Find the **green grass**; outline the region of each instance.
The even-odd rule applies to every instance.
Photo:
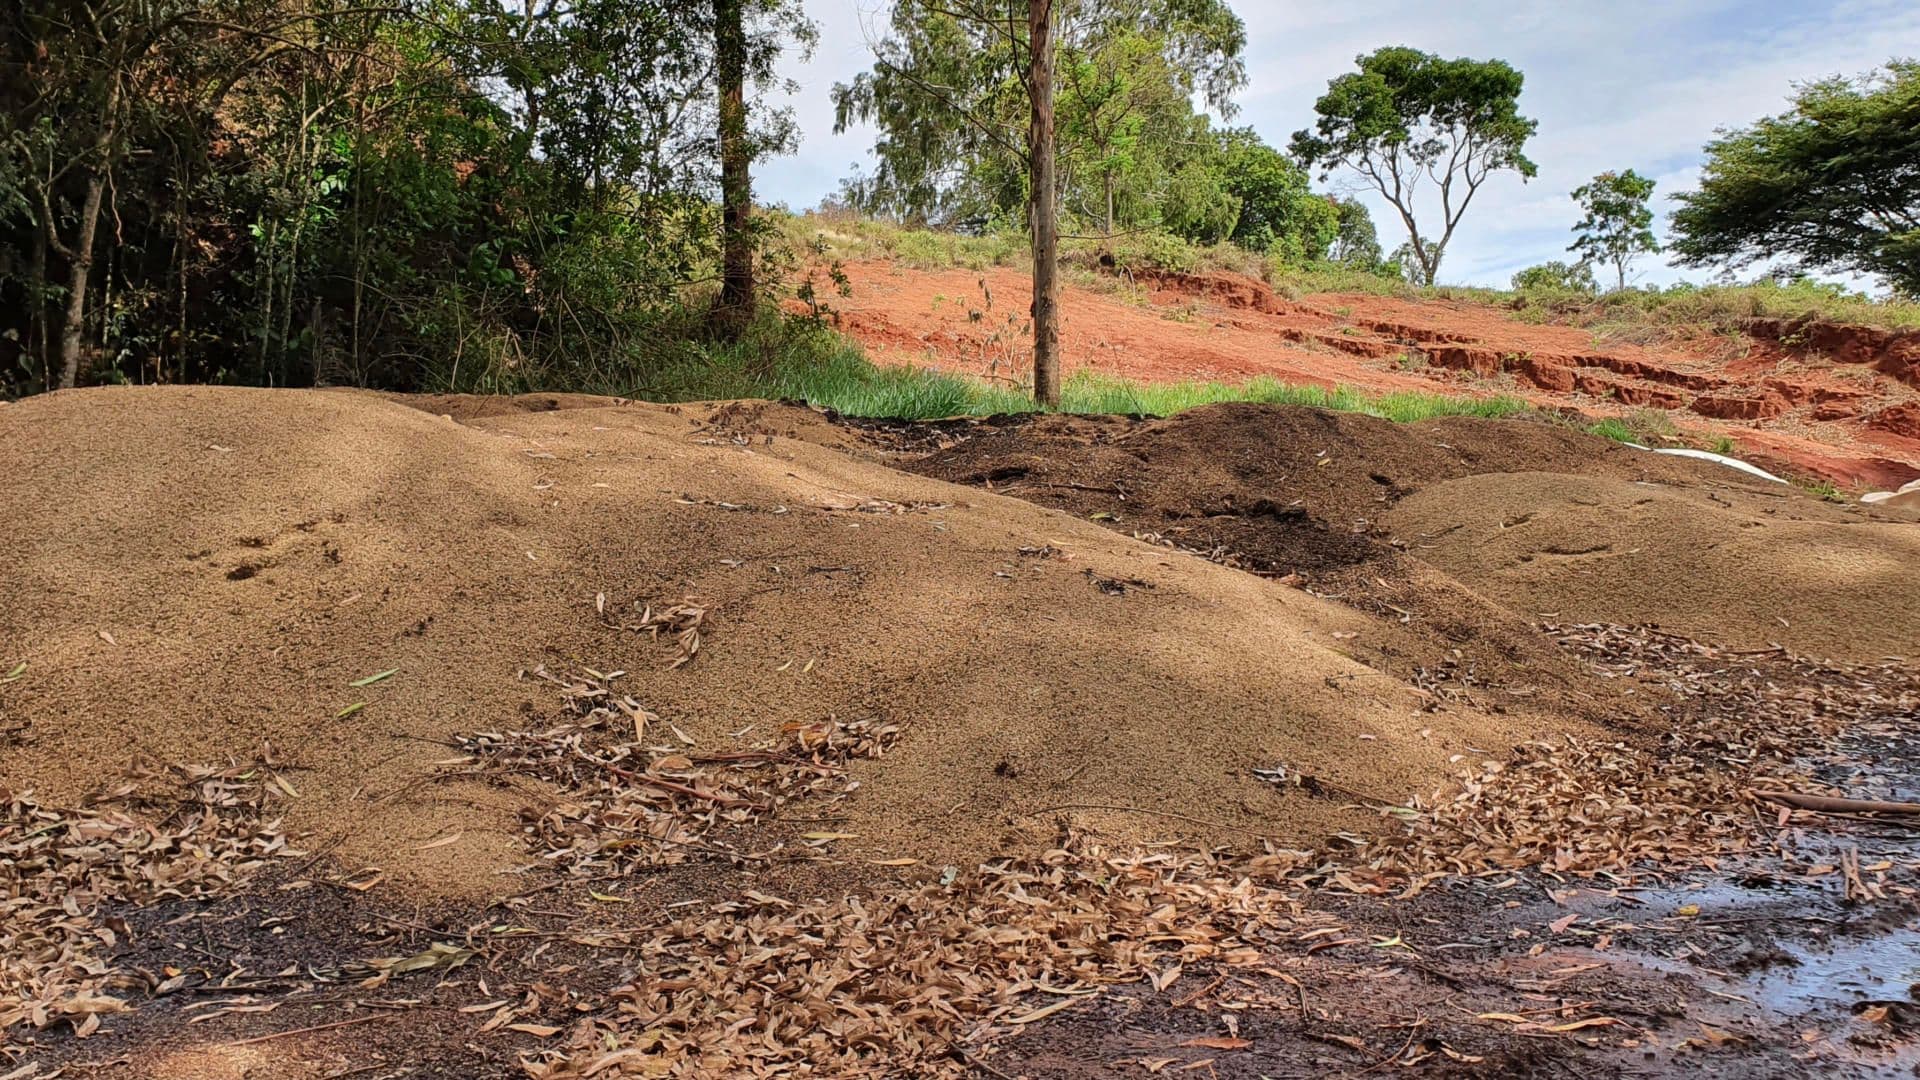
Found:
[[[1516,398],[1504,396],[1473,398],[1405,391],[1375,395],[1344,387],[1329,389],[1317,386],[1288,384],[1264,375],[1241,383],[1187,381],[1167,383],[1139,383],[1111,376],[1083,372],[1071,376],[1063,387],[1062,411],[1085,413],[1124,413],[1163,416],[1198,406],[1226,402],[1247,402],[1291,405],[1362,413],[1402,423],[1444,416],[1506,417],[1529,411],[1530,407]]]
[[[953,373],[908,366],[873,365],[856,345],[827,328],[797,323],[767,322],[738,344],[710,346],[699,359],[684,361],[643,380],[590,387],[590,391],[661,401],[767,398],[804,400],[851,416],[916,420],[1029,412],[1036,409],[1027,391],[1010,383],[994,383]],[[1143,383],[1083,371],[1071,374],[1063,386],[1062,412],[1167,416],[1197,406],[1225,402],[1287,404],[1362,413],[1400,422],[1443,416],[1507,417],[1527,411],[1529,406],[1513,397],[1463,397],[1415,392],[1368,394],[1352,389],[1293,385],[1265,376],[1238,383],[1203,381]]]
[[[1029,244],[1023,232],[998,231],[977,235],[914,228],[842,212],[769,215],[795,250],[814,251],[827,258],[844,261],[883,259],[916,269],[933,270],[956,268],[979,270],[997,266],[1025,265]]]
[[[1641,408],[1621,417],[1609,417],[1583,429],[1589,433],[1618,441],[1646,446],[1655,446],[1678,437],[1680,433],[1669,414],[1663,410],[1651,408]]]
[[[1739,285],[1675,286],[1664,289],[1631,289],[1599,295],[1531,292],[1507,294],[1503,301],[1523,317],[1592,328],[1603,337],[1664,336],[1738,332],[1752,317],[1790,320],[1811,319],[1828,323],[1865,325],[1897,330],[1920,328],[1920,302],[1875,298],[1839,287],[1810,281],[1790,283],[1761,282]]]
[[[1826,501],[1844,504],[1852,501],[1838,487],[1828,480],[1821,479],[1799,485],[1811,494]]]
[[[1620,418],[1608,418],[1585,428],[1588,433],[1624,443],[1640,443],[1640,437]]]

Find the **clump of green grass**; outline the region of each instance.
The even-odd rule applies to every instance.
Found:
[[[1624,443],[1639,443],[1640,439],[1637,433],[1621,418],[1607,418],[1589,426],[1585,429],[1588,433]]]
[[[1837,486],[1830,481],[1823,479],[1804,484],[1803,487],[1811,494],[1826,501],[1837,503],[1847,503],[1851,501]]]
[[[1584,429],[1589,433],[1619,441],[1644,445],[1655,445],[1678,437],[1679,431],[1669,414],[1663,410],[1652,408],[1639,408],[1623,416],[1606,418]]]

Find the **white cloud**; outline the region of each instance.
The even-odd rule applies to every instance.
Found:
[[[1277,146],[1311,122],[1313,102],[1329,79],[1350,69],[1355,56],[1383,45],[1403,44],[1442,54],[1505,58],[1527,74],[1522,110],[1541,125],[1527,151],[1541,172],[1530,184],[1502,176],[1481,190],[1448,251],[1446,279],[1500,285],[1517,268],[1563,255],[1576,214],[1567,193],[1601,170],[1632,167],[1659,180],[1658,204],[1697,180],[1700,149],[1719,127],[1738,126],[1780,109],[1795,82],[1870,70],[1894,56],[1920,55],[1920,5],[1908,0],[1622,0],[1515,5],[1508,0],[1459,0],[1445,4],[1405,0],[1358,0],[1347,4],[1235,3],[1249,29],[1249,81],[1236,122],[1252,125]],[[764,167],[759,186],[763,197],[795,206],[814,206],[857,162],[870,163],[871,130],[833,136],[830,88],[869,66],[869,37],[885,28],[885,0],[810,0],[808,8],[823,30],[814,60],[785,68],[802,88],[790,100],[803,130],[800,154]],[[1370,201],[1387,247],[1403,238],[1396,215],[1376,198]],[[1646,280],[1670,282],[1681,275],[1671,268],[1649,265]]]

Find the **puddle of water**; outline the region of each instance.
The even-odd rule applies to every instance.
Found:
[[[1626,945],[1610,959],[1622,969],[1639,968],[1676,977],[1707,991],[1687,999],[1688,1030],[1698,1023],[1759,1038],[1800,1038],[1810,1073],[1867,1077],[1913,1076],[1920,1072],[1920,1044],[1915,1044],[1913,1028],[1920,1027],[1920,921],[1913,910],[1884,903],[1853,908],[1840,905],[1830,890],[1794,881],[1756,889],[1721,879],[1690,889],[1649,890],[1638,895],[1645,901],[1636,920],[1644,924],[1670,917],[1687,905],[1698,906],[1697,922],[1676,940],[1695,942],[1737,941],[1730,949],[1705,948],[1683,959],[1639,951],[1646,939]],[[1880,1003],[1888,1014],[1877,1022],[1862,1013]]]

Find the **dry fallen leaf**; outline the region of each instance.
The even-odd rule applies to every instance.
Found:
[[[559,1027],[529,1023],[506,1024],[506,1030],[520,1032],[544,1038],[552,1036],[560,1031]]]

